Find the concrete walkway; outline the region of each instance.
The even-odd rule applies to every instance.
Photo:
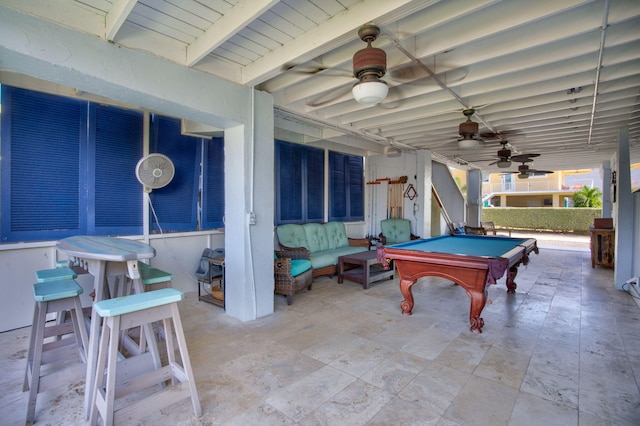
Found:
[[[571,234],[565,234],[550,232],[528,232],[512,231],[512,237],[517,238],[535,238],[537,241],[538,247],[555,249],[579,251],[590,251],[590,239],[589,235]],[[498,232],[499,235],[506,235],[506,232]]]

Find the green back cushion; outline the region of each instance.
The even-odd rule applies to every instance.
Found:
[[[315,223],[302,224],[305,233],[308,245],[308,249],[313,253],[329,249],[329,243],[327,239],[327,234],[324,225]]]
[[[395,244],[410,241],[411,236],[410,228],[410,224],[409,220],[405,219],[387,219],[381,221],[381,230],[382,234],[386,237],[387,241],[386,240],[387,245]]]
[[[324,225],[326,230],[328,241],[329,239],[329,248],[331,249],[345,247],[349,246],[349,242],[344,223],[342,222],[329,222]]]
[[[294,224],[286,224],[277,227],[277,233],[279,242],[284,246],[289,247],[304,247],[309,249],[305,232],[302,225]]]

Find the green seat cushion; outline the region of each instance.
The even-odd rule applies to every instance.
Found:
[[[312,265],[310,260],[304,259],[293,259],[291,262],[291,273],[294,277],[299,275],[305,272],[310,269]]]

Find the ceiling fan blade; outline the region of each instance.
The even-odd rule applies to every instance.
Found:
[[[321,73],[328,76],[345,77],[354,78],[352,72],[321,66],[317,66],[301,64],[284,64],[281,68],[281,72],[286,73],[286,72],[291,73],[310,75],[315,75]]]
[[[383,109],[395,109],[401,106],[405,101],[405,97],[400,87],[401,86],[391,86],[389,90],[387,97],[381,102],[375,106]]]
[[[516,155],[511,157],[511,161],[521,163],[532,162],[534,157],[538,157],[541,155],[539,154],[519,154],[521,155]]]
[[[491,139],[504,140],[509,138],[510,137],[521,134],[521,130],[498,130],[494,132],[484,132],[479,135],[487,139]]]
[[[554,172],[552,171],[544,170],[540,170],[530,169],[528,172],[529,175],[533,176],[550,174]]]
[[[330,90],[314,98],[307,102],[307,106],[312,107],[320,107],[325,106],[339,99],[347,94],[351,92],[351,87],[347,86],[336,90]]]

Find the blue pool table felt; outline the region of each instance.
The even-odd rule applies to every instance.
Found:
[[[390,248],[412,250],[425,252],[444,253],[474,256],[493,257],[499,257],[513,249],[523,244],[527,239],[491,236],[461,235],[444,235],[426,239],[416,240],[409,242],[388,246]]]

